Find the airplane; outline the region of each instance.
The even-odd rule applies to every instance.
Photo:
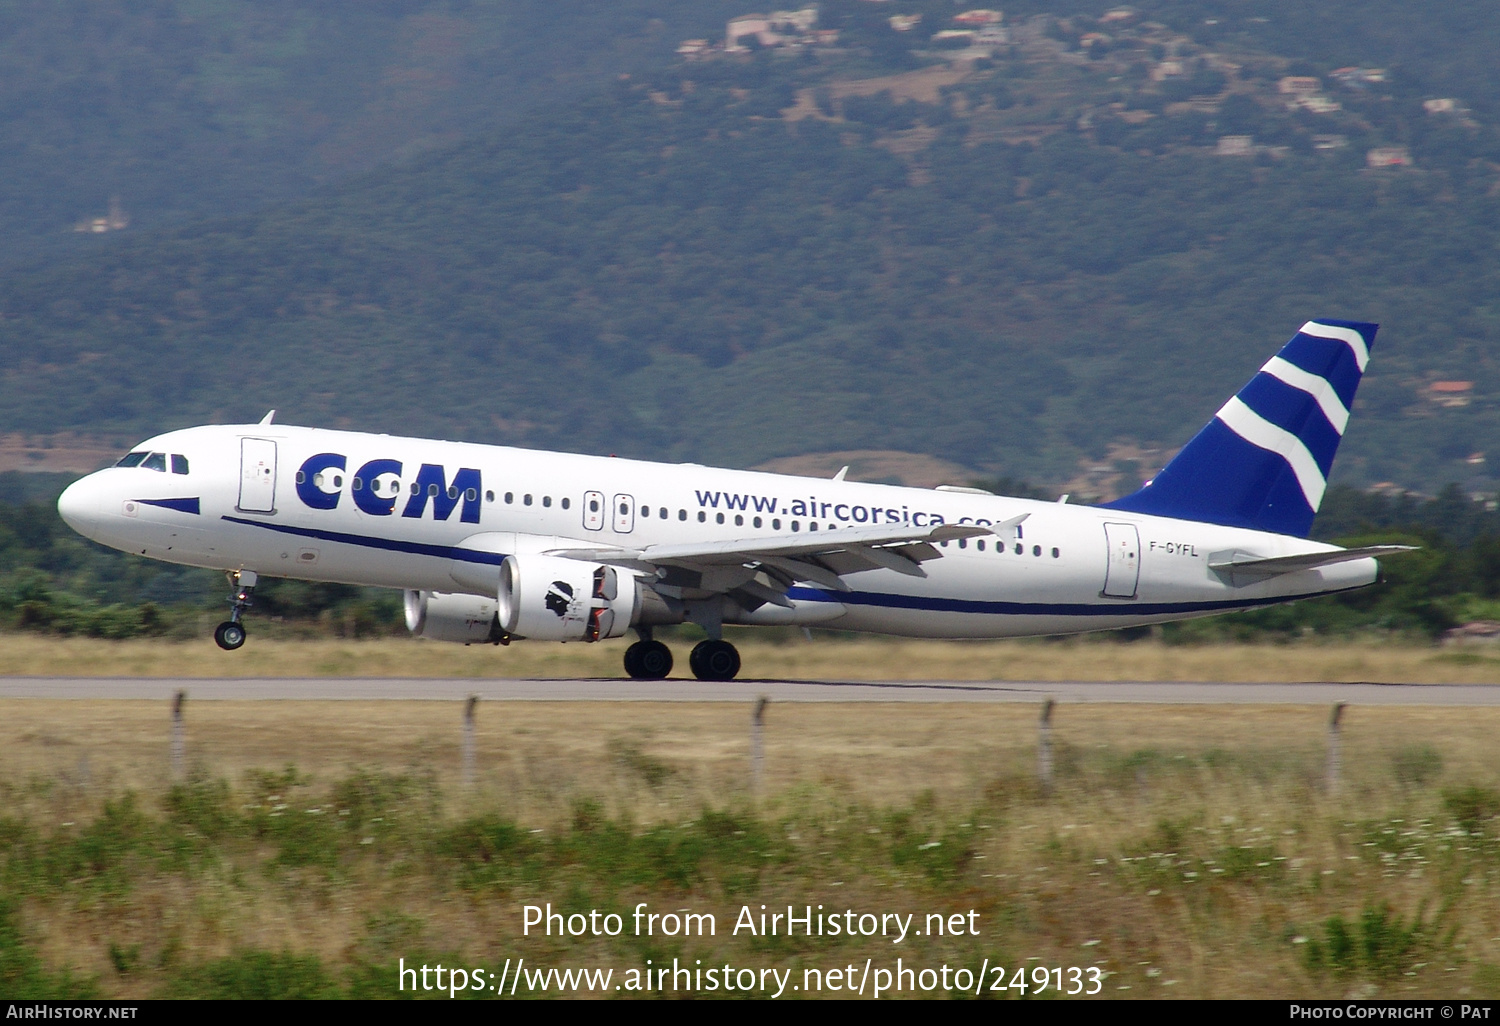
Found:
[[[590,643],[636,633],[623,665],[632,679],[662,679],[673,670],[672,652],[652,635],[656,627],[693,622],[708,635],[692,649],[688,665],[700,681],[730,681],[742,669],[739,653],[723,635],[724,625],[791,625],[931,638],[1005,638],[1078,633],[1166,622],[1347,591],[1375,583],[1379,557],[1407,550],[1407,546],[1379,545],[1347,549],[1307,540],[1378,326],[1361,321],[1309,320],[1153,479],[1123,498],[1093,506],[1004,497],[968,487],[915,488],[847,481],[843,469],[832,480],[276,424],[273,411],[257,424],[199,426],[144,440],[113,466],[82,478],[63,491],[57,507],[70,527],[97,542],[158,560],[226,571],[234,589],[229,617],[213,635],[230,652],[246,642],[244,616],[261,576],[403,589],[406,626],[419,638],[469,644],[537,640]]]

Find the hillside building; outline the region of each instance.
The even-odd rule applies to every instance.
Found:
[[[1292,110],[1304,110],[1316,114],[1328,114],[1341,109],[1341,104],[1322,94],[1313,93],[1296,95],[1287,102],[1287,109]]]
[[[1411,166],[1413,162],[1408,147],[1404,146],[1388,146],[1372,148],[1368,151],[1366,157],[1367,168],[1403,167]]]
[[[1432,403],[1445,408],[1460,408],[1468,406],[1472,400],[1473,382],[1464,380],[1432,381],[1425,389],[1425,395]]]
[[[1311,76],[1285,76],[1278,81],[1278,91],[1284,95],[1301,96],[1316,93],[1321,89],[1321,80]]]
[[[1333,71],[1329,77],[1346,88],[1360,91],[1368,90],[1372,85],[1382,84],[1387,81],[1387,73],[1385,69],[1356,67],[1346,67]]]
[[[727,22],[725,52],[743,52],[749,48],[743,44],[746,39],[754,39],[761,47],[772,47],[802,41],[809,36],[817,22],[817,9],[809,7],[793,11],[773,11],[769,15],[749,14],[731,19]]]

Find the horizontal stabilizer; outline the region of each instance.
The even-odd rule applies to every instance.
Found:
[[[1218,572],[1240,573],[1268,576],[1280,575],[1365,558],[1386,556],[1416,550],[1416,546],[1396,545],[1374,545],[1354,548],[1274,557],[1259,557],[1236,552],[1211,554],[1209,558],[1209,568]]]

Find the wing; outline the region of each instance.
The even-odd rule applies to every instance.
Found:
[[[921,563],[941,557],[938,543],[994,534],[1010,534],[1030,514],[1024,514],[994,526],[956,525],[916,528],[904,526],[857,528],[698,543],[649,545],[639,549],[601,547],[552,549],[545,554],[619,566],[654,575],[657,590],[683,597],[712,594],[732,594],[750,609],[767,602],[791,607],[785,593],[795,582],[805,582],[837,591],[850,590],[842,576],[882,568],[922,579],[928,576]]]

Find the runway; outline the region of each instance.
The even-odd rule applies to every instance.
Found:
[[[865,703],[1037,703],[1049,698],[1068,703],[1319,705],[1339,702],[1360,705],[1500,707],[1500,684],[1113,682],[981,682],[963,681],[857,682],[780,680],[739,680],[728,683],[706,683],[693,680],[635,681],[623,679],[538,680],[534,679],[303,678],[219,679],[92,677],[0,677],[0,699],[135,700],[168,700],[181,689],[193,700],[335,700],[458,701],[474,695],[485,701],[669,702],[749,702],[763,696],[774,702]]]

